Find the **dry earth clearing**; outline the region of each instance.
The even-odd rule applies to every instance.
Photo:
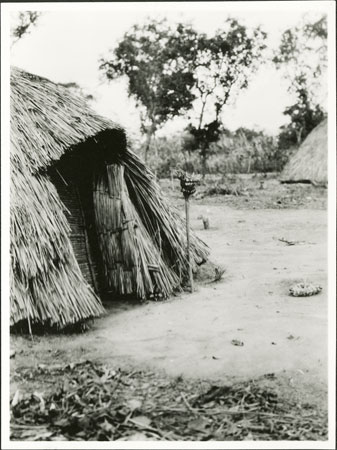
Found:
[[[326,190],[308,185],[280,185],[274,178],[266,179],[262,190],[259,179],[240,178],[239,184],[245,186],[245,195],[207,196],[194,200],[192,206],[192,226],[211,248],[212,261],[226,269],[223,280],[212,284],[207,276],[212,268],[204,267],[199,275],[201,281],[193,294],[185,293],[162,303],[131,304],[119,303],[110,306],[106,317],[96,320],[91,329],[84,334],[39,336],[33,339],[12,336],[11,347],[17,352],[12,360],[11,392],[50,392],[50,379],[61,379],[60,373],[48,372],[49,365],[75,363],[87,360],[115,369],[121,368],[124,376],[131,373],[132,383],[117,395],[121,403],[137,398],[144,406],[126,410],[117,424],[106,419],[113,427],[101,439],[116,439],[142,432],[143,438],[208,440],[247,439],[326,439],[327,363],[327,235]],[[322,285],[322,292],[316,296],[299,298],[289,296],[289,286],[302,279]],[[219,391],[210,399],[214,415],[204,412],[209,406],[196,400],[199,396],[224,385],[234,387],[232,397]],[[281,400],[290,403],[270,410],[271,401],[264,410],[260,398],[269,398],[266,389],[271,391]],[[43,440],[62,435],[69,439],[87,439],[91,437],[58,430],[55,435],[49,429]],[[226,421],[219,411],[238,407],[242,415]],[[307,417],[309,411],[310,420],[294,429],[294,417]],[[24,436],[18,428],[14,437],[20,439],[37,438],[37,431]],[[131,419],[138,414],[147,418],[142,425],[134,425]],[[203,230],[201,215],[208,215],[211,229]],[[170,195],[178,206],[183,206],[176,188]],[[261,411],[277,419],[266,424]],[[156,415],[153,410],[166,408],[172,413]],[[247,386],[254,393],[246,405]],[[242,407],[249,411],[249,417],[242,412]],[[287,408],[292,419],[285,417]],[[255,387],[263,390],[257,395]],[[178,414],[180,422],[172,418]],[[40,406],[40,400],[31,402]],[[163,188],[171,187],[168,181]],[[289,245],[281,239],[294,243]]]

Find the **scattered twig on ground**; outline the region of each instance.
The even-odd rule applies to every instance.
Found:
[[[278,238],[278,241],[285,243],[289,246],[297,245],[302,244],[306,243],[304,242],[306,241],[289,240],[282,237],[283,238]]]
[[[11,407],[11,440],[47,441],[62,440],[90,441],[133,440],[242,440],[325,440],[327,435],[327,414],[315,405],[302,406],[278,395],[276,378],[268,379],[268,383],[274,383],[275,389],[264,386],[265,377],[223,386],[215,386],[208,382],[201,383],[178,378],[174,383],[151,372],[136,371],[129,373],[87,361],[82,363],[60,366],[52,370],[47,367],[33,369],[25,368],[13,375],[27,388],[31,385],[33,393],[23,391]],[[47,391],[40,386],[36,392],[36,382],[48,387]]]
[[[196,413],[196,411],[189,403],[184,393],[182,393],[180,394],[188,410],[192,412],[192,413]]]

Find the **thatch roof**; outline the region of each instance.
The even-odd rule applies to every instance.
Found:
[[[85,280],[76,259],[70,238],[70,228],[66,215],[66,210],[48,174],[48,169],[64,155],[82,151],[80,143],[93,138],[103,149],[102,158],[109,159],[109,152],[125,166],[125,180],[133,203],[148,234],[158,248],[163,249],[162,257],[168,267],[181,277],[186,267],[184,223],[177,212],[168,205],[151,173],[129,148],[123,129],[112,122],[95,114],[82,98],[70,93],[68,89],[42,78],[13,67],[11,75],[11,199],[10,203],[11,223],[11,325],[21,321],[49,323],[60,327],[102,314],[104,310],[100,300]],[[192,240],[194,262],[199,263],[208,256],[208,248],[194,236]],[[170,292],[176,287],[171,285]]]
[[[314,184],[323,185],[327,184],[328,179],[327,174],[328,140],[327,119],[324,119],[318,126],[313,129],[300,146],[296,153],[292,156],[282,172],[281,177],[281,182],[310,182]]]

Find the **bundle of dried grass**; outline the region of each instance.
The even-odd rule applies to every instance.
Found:
[[[294,154],[285,167],[281,175],[281,182],[310,182],[319,185],[326,185],[328,181],[327,176],[328,137],[327,123],[327,119],[325,119],[309,134],[300,146],[297,152]]]
[[[142,221],[131,201],[124,181],[124,167],[118,164],[107,166],[105,171],[96,175],[94,183],[94,201],[96,221],[96,225],[104,263],[105,276],[109,291],[115,294],[122,295],[135,293],[140,299],[155,297],[168,297],[179,284],[179,278],[163,260],[160,252],[144,226]]]

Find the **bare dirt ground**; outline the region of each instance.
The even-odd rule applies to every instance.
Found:
[[[197,284],[194,294],[185,293],[164,302],[140,304],[117,303],[110,306],[106,317],[96,320],[90,330],[83,334],[35,337],[33,342],[28,338],[13,336],[10,345],[17,353],[12,360],[12,374],[23,367],[36,367],[41,364],[90,360],[125,369],[140,368],[190,380],[204,379],[214,381],[243,380],[272,373],[276,375],[281,390],[324,407],[326,402],[327,376],[327,216],[325,208],[325,192],[306,185],[298,188],[279,186],[277,193],[274,186],[272,193],[254,192],[245,197],[223,196],[200,198],[192,203],[191,216],[193,228],[210,247],[212,262],[226,269],[223,279],[215,283],[205,281]],[[320,284],[323,288],[320,294],[310,297],[290,297],[289,286],[301,280]],[[199,215],[208,215],[211,229],[204,230]],[[14,378],[10,389],[14,393],[21,382]],[[282,239],[296,242],[288,246]],[[282,207],[285,200],[293,206]],[[207,272],[207,267],[200,270]]]

